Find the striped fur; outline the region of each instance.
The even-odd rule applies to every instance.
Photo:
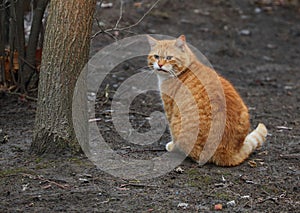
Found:
[[[165,40],[159,41],[149,36],[149,42],[151,50],[148,56],[148,65],[158,75],[159,88],[165,111],[169,123],[172,141],[166,144],[167,151],[179,150],[183,152],[195,161],[200,163],[200,156],[206,143],[212,122],[212,110],[213,104],[210,100],[205,87],[193,73],[192,69],[198,71],[207,73],[214,71],[200,62],[186,44],[184,35],[174,40]],[[250,124],[248,110],[242,99],[231,83],[222,77],[218,76],[223,89],[226,101],[226,121],[222,139],[213,155],[208,161],[221,166],[235,166],[245,161],[254,150],[260,147],[266,139],[267,131],[265,125],[259,124],[257,128],[249,134]],[[191,103],[189,99],[181,92],[180,87],[176,86],[176,81],[171,79],[179,79],[190,92],[193,98],[196,102]],[[174,99],[167,95],[166,90],[171,94],[176,94],[177,99],[184,107],[183,111],[179,110],[177,103]],[[197,133],[196,141],[192,138],[191,129],[195,123],[199,133]],[[196,105],[196,111],[189,106]],[[198,116],[195,116],[195,111]],[[218,91],[216,89],[211,91]]]

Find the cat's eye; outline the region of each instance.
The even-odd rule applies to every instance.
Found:
[[[172,56],[168,56],[167,55],[166,60],[170,60],[174,57]]]
[[[154,55],[154,56],[155,59],[159,59],[159,56],[158,55]]]

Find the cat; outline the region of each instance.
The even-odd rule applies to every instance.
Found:
[[[184,34],[176,39],[170,40],[159,40],[147,35],[151,49],[148,56],[148,65],[152,71],[156,73],[158,78],[158,85],[163,103],[164,108],[169,125],[172,141],[166,144],[166,150],[170,152],[179,150],[183,152],[196,162],[200,163],[199,157],[203,149],[209,134],[212,123],[212,106],[208,95],[204,85],[199,81],[195,75],[195,71],[200,71],[204,70],[213,72],[213,70],[199,61],[196,56],[188,46]],[[250,126],[249,115],[248,110],[242,99],[231,83],[219,75],[216,75],[224,92],[226,107],[224,113],[226,116],[224,127],[224,131],[220,138],[220,142],[207,162],[213,163],[219,166],[235,166],[240,164],[245,161],[254,150],[260,148],[265,141],[267,134],[267,130],[264,124],[260,123],[255,130],[249,134]],[[194,110],[185,110],[186,115],[188,122],[183,123],[178,105],[172,97],[166,95],[164,91],[170,92],[178,96],[177,101],[188,107],[194,104],[189,103],[190,99],[186,98],[181,92],[178,85],[171,79],[176,79],[189,89],[195,103],[198,115],[195,116]],[[183,125],[187,125],[197,123],[198,132],[197,133],[195,143],[190,142],[194,139],[188,137],[194,134],[189,134],[189,128],[184,128]],[[186,131],[183,138],[179,139],[182,130]]]

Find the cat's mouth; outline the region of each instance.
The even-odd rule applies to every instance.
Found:
[[[169,73],[167,70],[161,69],[156,69],[156,71],[160,72]]]

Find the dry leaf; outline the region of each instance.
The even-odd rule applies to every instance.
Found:
[[[248,165],[252,168],[253,168],[257,167],[257,163],[253,160],[249,160],[251,161],[248,161]]]

